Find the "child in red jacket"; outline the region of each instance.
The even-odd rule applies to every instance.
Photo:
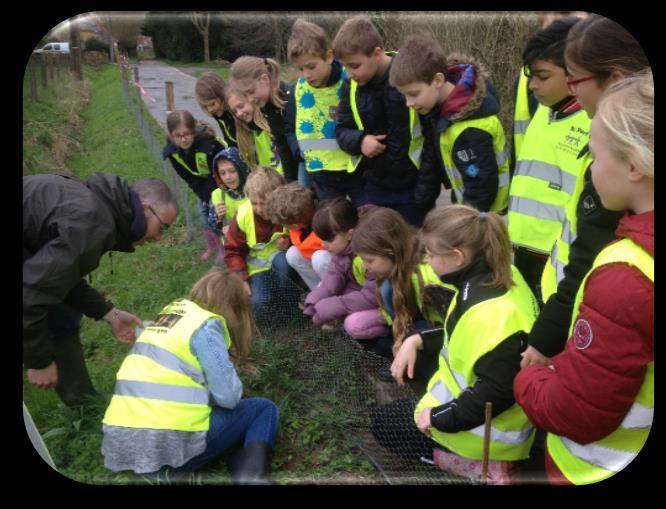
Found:
[[[581,285],[575,300],[567,344],[563,352],[553,357],[550,366],[533,365],[523,369],[514,380],[515,397],[533,423],[548,432],[546,443],[546,472],[551,483],[588,484],[606,479],[624,468],[634,459],[645,443],[651,427],[654,410],[654,88],[651,72],[648,71],[611,85],[599,104],[592,123],[590,145],[594,160],[591,170],[593,183],[606,209],[626,211],[616,230],[617,239],[600,252]]]

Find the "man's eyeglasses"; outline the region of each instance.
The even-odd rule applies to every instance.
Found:
[[[576,88],[578,84],[596,78],[596,75],[591,75],[583,78],[577,79],[573,79],[572,75],[566,75],[566,81],[569,93],[572,95],[576,95]]]
[[[169,229],[170,225],[162,221],[160,217],[155,211],[150,204],[148,207],[153,214],[154,214],[158,221],[160,225],[160,233],[163,234]]]

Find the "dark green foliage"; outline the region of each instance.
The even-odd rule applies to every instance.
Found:
[[[109,45],[101,40],[95,38],[91,38],[85,42],[84,47],[84,51],[96,51],[108,53],[109,51]]]

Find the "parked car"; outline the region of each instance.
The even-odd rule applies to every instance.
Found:
[[[42,48],[34,50],[34,53],[47,53],[68,54],[70,53],[69,42],[52,42],[45,44]]]

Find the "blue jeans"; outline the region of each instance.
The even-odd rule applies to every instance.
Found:
[[[177,479],[182,474],[195,471],[234,447],[242,445],[244,447],[255,442],[263,442],[273,447],[279,423],[279,412],[277,406],[270,400],[258,397],[254,397],[241,400],[235,408],[227,409],[213,405],[210,417],[210,425],[206,438],[206,450],[178,468],[164,467],[155,473],[146,475],[148,478],[167,473]]]
[[[300,162],[298,166],[298,183],[307,188],[309,188],[312,186],[313,178],[311,173],[307,171],[305,166],[305,162]]]
[[[251,276],[249,282],[252,293],[251,298],[251,304],[253,313],[258,319],[267,314],[274,314],[273,305],[281,304],[281,311],[285,311],[289,303],[293,303],[293,307],[298,311],[298,286],[308,289],[297,273],[287,262],[285,252],[281,251],[274,257],[270,270],[264,271]]]
[[[199,209],[201,223],[204,230],[211,230],[216,231],[209,224],[210,202],[204,202],[200,200],[197,200],[198,209]]]

